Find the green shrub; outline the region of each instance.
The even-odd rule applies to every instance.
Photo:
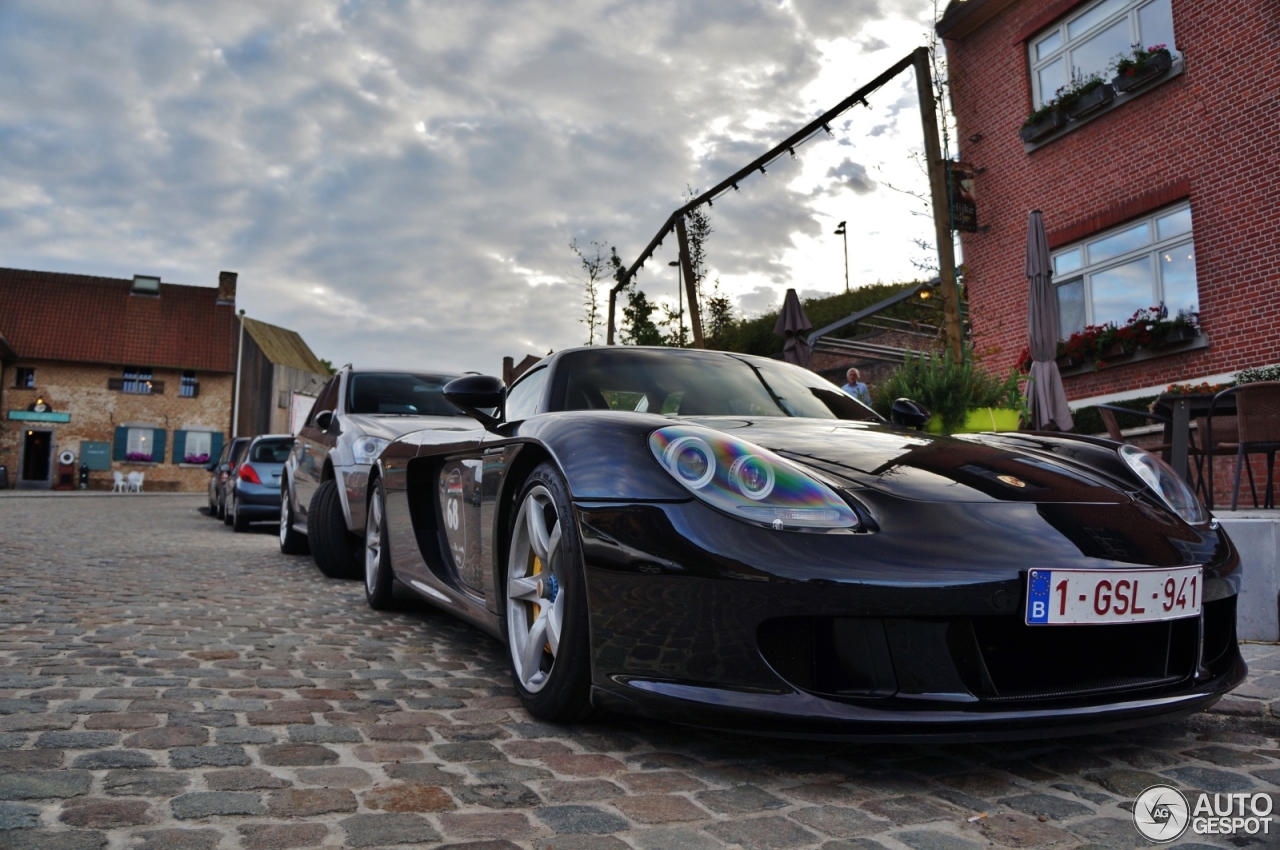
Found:
[[[906,397],[921,403],[940,419],[945,433],[953,432],[962,425],[969,411],[988,407],[1022,409],[1023,402],[1019,386],[1020,375],[1014,370],[1004,379],[991,374],[969,359],[956,362],[949,353],[939,357],[907,356],[902,366],[876,385],[874,408],[888,419],[893,400]]]

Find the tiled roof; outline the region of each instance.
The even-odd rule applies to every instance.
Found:
[[[217,304],[218,288],[161,283],[160,295],[130,295],[131,280],[37,271],[0,268],[0,332],[20,358],[173,368],[218,372],[234,372],[237,324],[234,304]]]
[[[244,322],[246,333],[252,337],[269,361],[273,363],[320,375],[327,375],[328,371],[297,332],[245,317]]]

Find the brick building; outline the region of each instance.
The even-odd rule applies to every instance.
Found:
[[[1027,283],[1024,266],[1028,211],[1042,209],[1056,268],[1055,278],[1064,337],[1087,324],[1122,323],[1137,309],[1158,305],[1199,312],[1201,335],[1177,345],[1139,353],[1095,371],[1091,366],[1063,372],[1072,406],[1155,394],[1170,382],[1224,380],[1242,367],[1280,363],[1280,266],[1270,254],[1280,248],[1280,220],[1270,208],[1280,194],[1280,78],[1280,7],[1272,0],[1240,0],[1229,5],[1173,0],[953,0],[937,27],[946,42],[961,158],[979,169],[974,188],[981,231],[962,235],[972,325],[980,348],[995,350],[993,366],[1009,368],[1027,343]],[[1170,66],[1087,114],[1028,144],[1018,134],[1025,119],[1073,77],[1100,71],[1110,81],[1116,54],[1164,43],[1171,52]]]
[[[230,427],[238,329],[235,311],[236,273],[221,272],[218,288],[177,285],[142,276],[129,280],[0,268],[0,401],[0,466],[6,466],[10,486],[47,488],[58,483],[61,471],[58,456],[67,450],[90,466],[90,487],[111,488],[114,472],[144,472],[146,490],[202,490],[208,478],[200,458],[217,454]]]

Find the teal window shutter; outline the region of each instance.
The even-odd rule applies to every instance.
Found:
[[[166,431],[163,429],[153,429],[153,449],[152,454],[153,462],[160,463],[164,462],[166,438]]]
[[[216,432],[211,435],[210,462],[217,461],[221,454],[224,443],[224,438],[222,432]]]
[[[175,429],[171,458],[172,463],[177,464],[185,462],[186,442],[186,431]]]
[[[128,433],[129,429],[125,427],[116,427],[114,432],[112,458],[115,461],[124,461],[127,453],[128,443]]]

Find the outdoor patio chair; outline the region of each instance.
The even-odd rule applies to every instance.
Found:
[[[1257,491],[1248,457],[1249,454],[1265,453],[1267,460],[1267,471],[1262,508],[1275,508],[1273,487],[1275,455],[1280,448],[1280,382],[1256,382],[1233,387],[1216,394],[1210,407],[1207,425],[1208,433],[1208,445],[1235,449],[1236,459],[1231,510],[1237,510],[1241,465],[1247,469],[1255,508],[1259,507]],[[1235,396],[1237,434],[1234,442],[1225,440],[1219,443],[1213,439],[1214,410],[1220,400],[1228,396]],[[1213,502],[1212,477],[1212,457],[1210,457],[1210,508]]]
[[[126,484],[124,475],[119,471],[113,471],[113,486],[111,492],[126,492]]]
[[[1171,423],[1168,418],[1159,414],[1112,405],[1099,404],[1095,406],[1111,439],[1118,442],[1132,442],[1123,435],[1115,415],[1119,413],[1136,416],[1167,426]],[[1156,445],[1145,445],[1141,447],[1158,454],[1168,461],[1172,447],[1171,443],[1163,442]],[[1202,460],[1201,453],[1193,438],[1189,434],[1188,453],[1197,460],[1197,470],[1203,479]],[[1203,486],[1202,479],[1199,486]]]
[[[1196,417],[1196,430],[1206,447],[1197,458],[1201,465],[1207,456],[1233,456],[1237,455],[1238,433],[1237,417],[1235,413],[1223,415],[1214,415],[1213,420],[1214,424],[1211,432],[1208,416]],[[1204,474],[1202,469],[1200,484],[1197,490],[1208,507],[1213,509],[1212,473]],[[1254,487],[1251,467],[1246,463],[1246,469],[1251,486]],[[1212,445],[1208,442],[1212,438]]]
[[[141,492],[142,483],[144,477],[144,473],[138,472],[130,472],[128,475],[128,492]]]

